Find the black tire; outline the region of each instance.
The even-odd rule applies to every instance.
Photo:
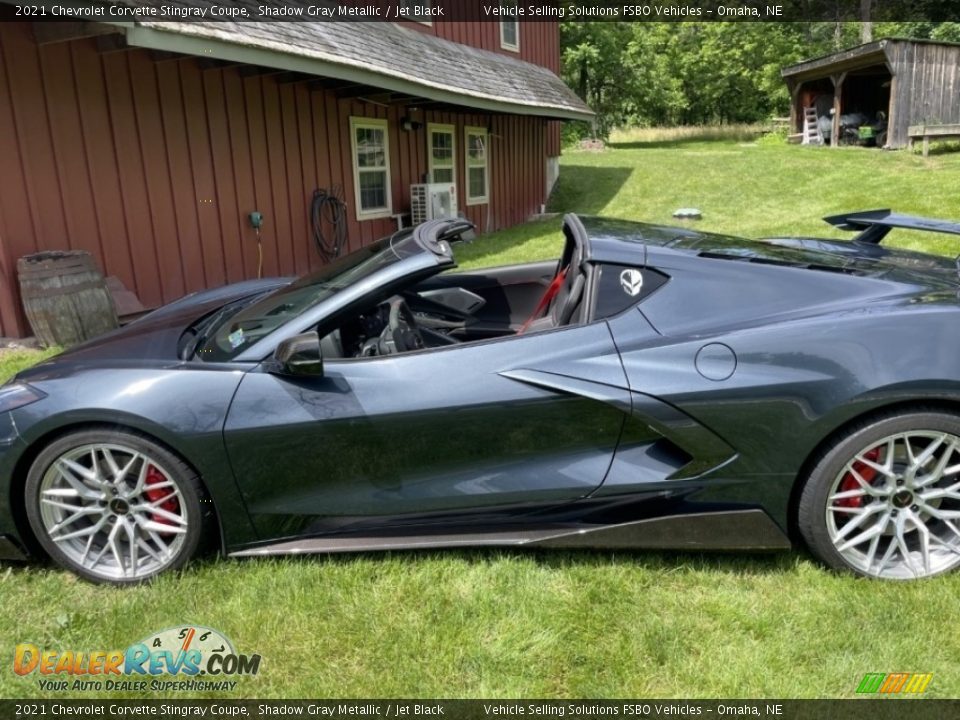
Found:
[[[141,583],[161,573],[179,569],[206,547],[215,524],[214,511],[195,472],[180,458],[148,437],[130,432],[107,429],[90,429],[69,433],[53,441],[40,452],[30,468],[24,488],[26,513],[34,535],[53,560],[62,567],[91,582],[121,585]],[[175,496],[176,515],[181,515],[185,525],[173,523],[151,511],[134,512],[137,506],[152,499],[145,492],[120,498],[112,488],[128,488],[123,482],[98,484],[76,473],[71,473],[74,480],[80,478],[85,495],[81,497],[62,473],[53,470],[53,465],[60,460],[81,464],[89,473],[94,461],[106,468],[104,472],[112,476],[102,450],[99,461],[93,460],[86,453],[96,454],[96,447],[106,448],[115,463],[140,455],[145,468],[144,475],[155,471],[163,476],[161,480],[170,482],[169,495],[160,495],[164,501]],[[47,510],[60,498],[52,496],[66,492],[79,495],[63,500],[71,507],[87,507],[90,514],[67,526],[65,534],[71,534],[78,524],[84,532],[102,519],[105,524],[103,530],[81,536],[91,543],[98,543],[101,534],[120,524],[110,554],[103,566],[87,567],[88,555],[84,554],[79,563],[73,543],[62,548],[63,536],[57,542],[51,538],[52,522],[72,513],[56,505],[54,510]],[[137,522],[166,523],[171,532],[146,530]],[[89,560],[108,544],[106,539],[89,550]],[[127,569],[121,554],[113,552],[126,546],[131,567]],[[130,465],[129,479],[135,483],[134,473],[139,474],[139,465]],[[114,576],[106,565],[108,561],[119,567],[120,576]],[[148,555],[140,540],[156,552],[160,560]],[[161,542],[170,539],[169,556],[161,548]],[[87,498],[87,491],[105,496],[99,499]],[[46,493],[45,507],[41,500],[41,490]],[[50,484],[60,482],[62,487],[51,489]],[[136,569],[141,563],[146,564],[142,573]],[[66,456],[82,452],[73,460]],[[53,513],[60,513],[59,518],[49,518]],[[128,526],[133,535],[126,536]],[[164,491],[150,489],[154,494]]]
[[[960,439],[960,417],[947,412],[920,409],[879,415],[855,425],[820,452],[804,482],[798,505],[798,527],[807,545],[816,557],[831,568],[869,577],[881,577],[891,579],[912,579],[909,575],[897,576],[887,572],[886,565],[877,569],[867,560],[869,553],[863,553],[868,570],[851,562],[850,553],[846,556],[839,550],[866,528],[879,523],[869,519],[835,542],[832,538],[827,516],[842,518],[832,523],[842,531],[849,510],[828,510],[828,499],[835,492],[843,492],[842,480],[852,477],[847,466],[881,442],[903,433],[916,434],[910,442],[916,445],[920,435],[920,445],[915,447],[915,453],[922,452],[924,441],[933,443],[924,436],[943,433]],[[860,502],[870,506],[881,519],[889,509],[893,513],[894,523],[897,516],[909,514],[922,521],[930,533],[939,522],[933,515],[924,513],[920,493],[933,487],[913,492],[910,481],[878,474],[869,484],[890,494],[882,498],[864,496]],[[919,574],[910,560],[918,550],[908,546],[906,563],[914,577],[927,577],[950,571],[960,563],[960,551],[955,556],[955,560],[938,569],[930,565],[930,573],[921,562]],[[905,474],[905,465],[897,462],[891,467],[895,475]],[[890,525],[877,542],[885,544],[887,532],[895,536],[894,526]],[[935,485],[953,484],[958,480],[956,472],[949,479]],[[960,461],[960,453],[949,457],[950,466]],[[960,508],[960,502],[950,499],[951,507]],[[911,524],[907,527],[919,534],[920,529]],[[831,502],[834,508],[841,503],[835,499]],[[888,450],[879,450],[885,459]],[[946,453],[957,452],[945,448]]]

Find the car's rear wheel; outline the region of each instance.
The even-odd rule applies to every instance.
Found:
[[[196,552],[213,517],[208,503],[201,504],[202,490],[195,474],[181,459],[151,440],[133,433],[105,430],[87,430],[63,436],[42,450],[30,469],[25,486],[25,503],[28,519],[39,542],[59,565],[91,581],[121,584],[140,582],[165,571],[183,566]]]
[[[903,412],[874,419],[852,429],[823,452],[808,477],[799,501],[798,525],[810,549],[828,565],[872,577],[888,579],[911,579],[938,575],[960,566],[960,417],[942,412]]]

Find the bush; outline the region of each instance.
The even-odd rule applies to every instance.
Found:
[[[591,123],[584,121],[569,121],[562,124],[561,137],[561,143],[564,148],[572,147],[576,147],[582,139],[593,137],[593,129]]]

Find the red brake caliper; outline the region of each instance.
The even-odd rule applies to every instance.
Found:
[[[875,469],[857,460],[853,465],[853,468],[867,484],[872,484],[878,473]],[[841,482],[839,492],[845,492],[858,489],[861,485],[854,476],[852,472],[848,472]],[[864,495],[839,499],[834,502],[835,506],[853,508],[858,508],[863,505]],[[864,459],[879,463],[881,448],[877,447],[863,454]]]
[[[167,482],[167,478],[155,466],[151,465],[147,469],[145,495],[152,504],[166,497],[169,498],[156,507],[171,513],[179,513],[180,508],[178,500],[169,486],[160,488],[152,487]],[[152,516],[153,521],[164,525],[173,526],[172,521],[155,512]]]

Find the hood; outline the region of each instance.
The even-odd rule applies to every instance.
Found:
[[[292,278],[268,278],[237,283],[191,294],[158,309],[118,329],[76,346],[17,375],[21,379],[48,374],[57,367],[117,363],[127,365],[131,363],[146,364],[161,362],[179,362],[178,343],[184,331],[199,320],[228,303],[274,290],[289,283]]]

